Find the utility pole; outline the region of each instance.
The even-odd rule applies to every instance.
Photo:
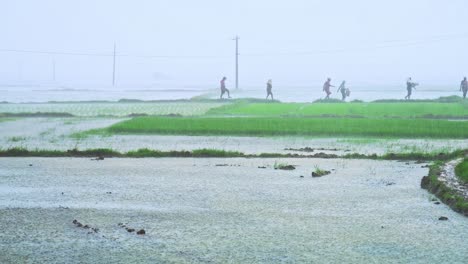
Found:
[[[235,65],[236,69],[236,90],[237,90],[239,86],[238,71],[238,59],[239,55],[238,48],[239,36],[235,35],[237,36],[233,39],[234,41],[235,39],[236,43],[235,60],[236,66]]]
[[[52,67],[53,73],[52,71],[53,82],[57,81],[56,80],[56,64],[55,59],[53,59],[52,63]]]
[[[115,74],[116,58],[116,44],[114,41],[114,45],[113,60],[113,73],[112,86],[115,86]]]

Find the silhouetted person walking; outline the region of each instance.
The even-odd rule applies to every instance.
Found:
[[[225,81],[228,79],[225,77],[224,76],[220,82],[220,88],[221,90],[220,99],[222,99],[224,94],[227,92],[228,96],[228,98],[232,98],[230,96],[230,91],[226,88]]]
[[[326,95],[325,99],[329,99],[330,93],[331,95],[330,87],[336,87],[330,84],[331,80],[331,78],[328,78],[326,82],[324,83],[323,87],[323,91],[327,92],[326,93]]]
[[[271,99],[274,100],[272,90],[272,81],[270,78],[267,83],[267,95],[266,99],[268,99],[268,98],[271,94]]]
[[[339,87],[337,91],[337,92],[341,92],[342,96],[342,101],[345,101],[346,97],[349,96],[350,92],[345,86],[345,81],[343,81]]]
[[[468,90],[468,82],[467,77],[464,77],[464,78],[461,83],[460,87],[460,91],[464,92],[463,93],[463,98],[466,99],[466,97]]]
[[[415,89],[416,86],[419,85],[419,84],[412,81],[411,77],[409,77],[406,83],[407,87],[407,95],[405,97],[406,100],[410,100],[412,98],[410,98],[412,93],[412,89]]]

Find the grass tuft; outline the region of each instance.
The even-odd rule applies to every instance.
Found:
[[[318,165],[314,165],[315,169],[312,173],[312,177],[320,177],[330,174],[331,172],[326,170],[322,170]]]
[[[468,183],[468,158],[464,158],[464,159],[461,163],[456,166],[455,171],[455,172],[457,176],[462,182],[467,183]]]
[[[295,166],[294,165],[286,164],[288,163],[279,162],[275,161],[274,166],[273,166],[275,170],[295,170]]]

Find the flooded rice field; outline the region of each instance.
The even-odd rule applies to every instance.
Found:
[[[190,89],[184,88],[173,88],[169,89],[161,88],[136,86],[118,87],[119,88],[104,86],[62,86],[51,85],[47,86],[1,86],[2,94],[0,101],[15,103],[37,102],[44,103],[52,101],[87,101],[104,100],[117,101],[121,99],[158,100],[172,100],[189,99],[192,97],[211,92],[211,90],[198,87]]]
[[[223,102],[203,102],[199,103],[195,102],[160,102],[150,103],[152,102],[138,103],[108,102],[102,103],[83,103],[33,103],[11,104],[0,104],[0,113],[35,113],[39,112],[44,113],[67,113],[76,116],[86,117],[109,116],[115,116],[120,117],[135,114],[160,115],[168,115],[172,114],[189,116],[196,115],[200,115],[206,113],[209,109],[221,106]]]
[[[0,122],[0,144],[4,149],[18,147],[30,149],[63,150],[73,149],[109,148],[119,151],[127,151],[145,148],[169,151],[174,150],[190,150],[206,148],[219,149],[243,152],[247,154],[278,153],[314,154],[320,152],[339,155],[352,153],[373,154],[423,152],[448,152],[468,147],[468,140],[426,139],[400,139],[354,138],[268,137],[205,136],[138,135],[89,136],[84,138],[74,138],[73,134],[93,129],[106,127],[124,120],[124,118],[21,118]],[[305,148],[313,149],[313,152],[299,150]]]
[[[436,205],[431,200],[432,196],[420,188],[420,180],[428,171],[419,164],[388,161],[297,159],[194,159],[190,158],[136,159],[107,159],[100,161],[76,158],[0,158],[0,221],[2,228],[0,235],[0,263],[55,263],[240,263],[305,262],[337,263],[350,262],[395,263],[467,263],[466,239],[468,234],[468,223],[464,217],[452,211],[446,205]],[[295,165],[296,171],[273,170],[275,161]],[[329,175],[319,178],[309,176],[316,166],[333,172]],[[143,236],[127,231],[122,225],[147,232]],[[98,228],[95,232],[72,223],[75,219],[91,228]],[[449,221],[438,221],[439,216],[447,216]]]

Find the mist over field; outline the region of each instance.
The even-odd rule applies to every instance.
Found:
[[[239,75],[241,88],[252,89],[263,88],[266,80],[272,78],[276,86],[294,90],[294,87],[320,87],[328,76],[336,82],[347,80],[349,85],[385,90],[389,86],[403,85],[409,75],[424,85],[456,88],[463,76],[468,74],[468,54],[464,51],[467,45],[466,14],[468,3],[462,0],[445,1],[429,0],[402,1],[375,1],[369,0],[347,1],[324,1],[294,0],[286,2],[278,1],[218,1],[212,0],[190,1],[157,1],[141,0],[135,1],[91,0],[75,1],[43,0],[4,1],[1,5],[2,13],[0,17],[2,41],[0,45],[0,85],[62,86],[79,89],[112,89],[113,46],[116,42],[116,86],[122,89],[163,88],[216,89],[222,76],[228,76],[228,87],[234,87],[235,42],[231,39],[236,35],[240,36],[239,47]],[[55,82],[53,71],[55,62]]]

